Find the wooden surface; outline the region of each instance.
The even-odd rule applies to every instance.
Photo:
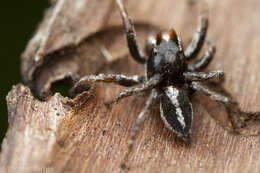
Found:
[[[92,86],[93,90],[83,93],[72,100],[56,94],[52,97],[48,95],[53,83],[73,74],[80,76],[102,72],[107,73],[113,73],[138,74],[143,72],[143,68],[132,60],[129,56],[121,26],[121,19],[113,1],[109,0],[98,1],[92,0],[58,0],[53,8],[49,9],[38,30],[28,45],[22,57],[22,74],[26,84],[30,86],[35,95],[48,101],[43,102],[35,99],[28,87],[20,84],[14,87],[7,96],[9,119],[9,129],[3,143],[0,158],[0,172],[70,172],[121,172],[120,165],[127,148],[127,143],[134,121],[144,105],[145,98],[138,96],[127,98],[109,110],[102,104],[116,95],[123,87],[112,85],[99,84]],[[214,172],[219,173],[226,172],[230,173],[245,172],[256,173],[260,172],[260,143],[259,136],[249,137],[233,134],[222,128],[227,123],[224,117],[225,113],[219,105],[215,105],[201,95],[197,95],[193,100],[194,116],[192,131],[192,144],[186,144],[180,141],[169,131],[165,127],[159,116],[158,106],[155,105],[138,138],[133,152],[128,163],[131,167],[130,172]],[[240,102],[242,109],[255,111],[260,109],[260,77],[259,73],[260,59],[260,0],[239,1],[235,0],[224,1],[210,0],[210,24],[208,37],[216,43],[217,53],[208,70],[222,68],[226,73],[226,81],[223,86]],[[196,28],[198,12],[198,5],[188,6],[187,1],[175,0],[150,0],[144,1],[130,0],[125,3],[130,15],[136,23],[136,28],[139,40],[142,45],[147,34],[157,28],[170,28],[174,27],[186,46],[190,40]],[[117,60],[108,63],[99,51],[102,46],[106,47]]]

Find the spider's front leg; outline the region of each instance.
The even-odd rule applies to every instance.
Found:
[[[146,61],[145,56],[143,52],[139,47],[137,43],[136,34],[133,24],[129,17],[121,0],[115,0],[118,7],[120,11],[121,16],[123,21],[123,24],[125,28],[126,36],[129,50],[133,58],[138,62],[142,64],[144,64]]]
[[[199,25],[196,33],[195,33],[191,42],[185,51],[185,53],[184,53],[187,60],[189,60],[194,58],[197,56],[203,45],[206,37],[208,26],[208,4],[206,0],[203,4],[203,8],[202,13],[199,18]]]
[[[207,67],[212,60],[216,51],[216,50],[215,46],[211,43],[209,41],[209,45],[208,50],[207,50],[202,58],[193,64],[188,67],[188,70],[191,71],[201,71]]]
[[[71,90],[71,93],[75,94],[87,89],[91,87],[88,85],[92,82],[97,82],[114,83],[120,85],[130,87],[128,86],[133,86],[137,84],[139,84],[143,82],[145,78],[143,75],[138,75],[128,76],[120,74],[106,74],[108,75],[102,74],[98,74],[100,75],[91,75],[82,77],[78,82],[77,81]]]
[[[237,102],[230,98],[222,95],[214,91],[212,91],[207,87],[202,84],[203,83],[197,82],[193,82],[192,81],[191,86],[194,90],[200,91],[206,95],[210,97],[210,99],[211,99],[220,103],[224,105],[228,113],[229,118],[231,122],[233,129],[235,132],[240,134],[243,133],[239,130],[247,126],[249,121],[259,122],[260,120],[260,111],[256,112],[248,112],[242,111]],[[258,131],[257,134],[259,133]]]

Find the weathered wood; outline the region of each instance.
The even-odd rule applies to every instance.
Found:
[[[52,172],[120,172],[120,164],[126,151],[131,129],[137,115],[141,110],[144,104],[144,98],[136,96],[124,100],[109,110],[102,104],[116,95],[122,87],[111,85],[96,84],[91,91],[83,93],[72,100],[57,94],[49,97],[49,93],[52,83],[72,74],[80,76],[102,72],[134,74],[143,72],[142,66],[135,63],[129,56],[121,26],[121,20],[113,0],[100,1],[90,0],[59,0],[47,13],[37,32],[28,45],[22,59],[22,73],[26,83],[41,97],[48,101],[42,102],[34,98],[28,88],[22,85],[15,86],[7,96],[9,119],[9,129],[2,145],[2,150],[0,160],[0,172],[37,172],[41,171]],[[169,131],[165,128],[159,117],[158,107],[155,107],[146,121],[138,138],[129,162],[131,166],[130,172],[250,172],[256,173],[260,171],[260,144],[259,137],[246,137],[232,134],[221,127],[229,126],[224,116],[225,111],[201,95],[197,95],[193,100],[194,113],[195,115],[192,130],[192,144],[186,144],[180,141]],[[208,69],[217,69],[222,68],[226,73],[226,81],[223,86],[241,103],[241,107],[246,110],[259,110],[260,106],[260,77],[258,71],[260,52],[260,25],[259,21],[260,13],[260,1],[256,0],[240,1],[231,0],[227,1],[210,1],[210,24],[208,37],[217,45],[217,55]],[[131,17],[136,23],[136,30],[142,45],[147,34],[157,26],[161,28],[169,28],[174,27],[186,46],[195,31],[198,13],[198,4],[190,8],[186,1],[176,0],[147,1],[129,0],[125,4]],[[106,47],[118,61],[109,62],[101,55],[100,50],[102,46]],[[212,117],[220,121],[215,121]]]

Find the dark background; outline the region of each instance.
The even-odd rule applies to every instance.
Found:
[[[0,79],[1,83],[0,98],[1,102],[0,111],[1,111],[0,118],[0,144],[1,144],[6,132],[8,125],[8,120],[7,107],[5,98],[12,86],[22,82],[20,70],[20,58],[21,54],[24,50],[29,40],[33,34],[42,18],[45,10],[51,4],[46,0],[19,0],[17,1],[2,1],[0,8],[0,35],[1,39],[0,44],[1,58]]]

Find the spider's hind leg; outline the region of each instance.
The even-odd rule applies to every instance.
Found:
[[[246,133],[242,130],[247,126],[248,126],[249,122],[259,122],[260,120],[260,111],[256,112],[248,112],[242,111],[237,102],[233,100],[233,99],[220,94],[208,88],[201,83],[199,82],[193,82],[192,81],[191,86],[194,90],[200,91],[206,95],[210,97],[210,99],[211,99],[220,103],[224,105],[227,111],[229,119],[230,119],[234,132],[241,134],[242,134]],[[255,135],[260,133],[257,130],[256,134],[251,134],[253,132],[249,131],[250,134],[249,135]]]
[[[145,104],[145,106],[141,112],[139,114],[136,120],[132,131],[130,135],[130,139],[128,143],[128,148],[126,153],[123,159],[123,161],[121,165],[121,168],[127,168],[127,163],[130,155],[133,149],[135,141],[145,120],[148,116],[149,115],[150,107],[153,102],[154,98],[155,100],[157,96],[157,93],[155,89],[153,89],[150,94]]]

